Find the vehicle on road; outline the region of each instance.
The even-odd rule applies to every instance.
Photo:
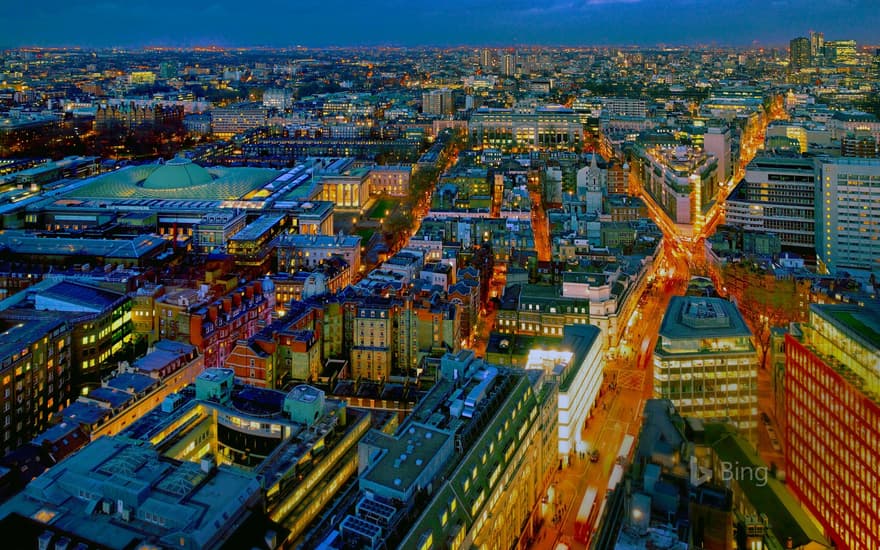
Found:
[[[607,493],[612,493],[617,487],[621,481],[623,477],[624,471],[624,467],[618,463],[614,467],[610,476],[607,488]]]
[[[652,354],[649,348],[651,339],[649,337],[644,339],[641,346],[639,364],[639,368],[646,368],[650,362],[652,358]]]
[[[634,435],[626,434],[618,451],[616,459],[616,464],[620,465],[624,465],[628,463],[634,446]]]
[[[575,524],[575,540],[583,544],[588,544],[592,535],[593,529],[593,525],[598,515],[599,507],[596,502],[598,492],[596,488],[590,487],[586,492],[579,508]]]

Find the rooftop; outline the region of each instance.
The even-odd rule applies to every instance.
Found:
[[[190,547],[202,547],[215,545],[223,524],[229,524],[240,518],[258,497],[260,489],[254,476],[225,466],[205,472],[195,463],[182,463],[164,458],[148,444],[117,436],[99,438],[30,483],[24,491],[0,507],[0,518],[15,512],[50,524],[54,530],[67,531],[85,539],[116,548],[133,547],[140,541],[166,547],[180,544],[179,539],[186,538]],[[119,520],[123,509],[128,513],[128,520]],[[101,501],[113,504],[105,509],[101,507]]]
[[[363,477],[372,482],[406,493],[430,460],[437,454],[452,435],[452,433],[412,421],[404,432],[391,436],[378,432],[371,432],[372,439],[370,443],[386,450],[385,454],[365,472]]]
[[[64,319],[60,317],[36,319],[19,322],[0,320],[0,361],[29,348],[33,344],[53,331],[64,326]]]
[[[880,351],[880,312],[876,308],[862,307],[852,304],[810,304],[811,311],[829,322],[837,328],[873,351]]]
[[[681,296],[673,296],[661,323],[660,334],[663,338],[674,339],[750,337],[751,333],[735,305],[727,300],[716,298]]]
[[[66,237],[56,238],[39,237],[24,231],[14,230],[2,230],[0,234],[0,250],[5,249],[12,253],[17,254],[39,256],[96,256],[105,258],[130,259],[136,259],[148,254],[156,249],[164,247],[167,243],[163,238],[155,235],[141,235],[128,239],[91,239]]]
[[[100,312],[112,307],[126,295],[73,280],[61,280],[55,284],[38,292],[35,297],[35,309],[42,310],[85,311],[90,312],[95,311]]]
[[[742,476],[738,483],[746,498],[757,508],[758,512],[766,515],[771,529],[778,540],[783,543],[790,537],[795,548],[808,546],[810,542],[816,541],[826,546],[830,544],[812,522],[789,491],[776,479],[769,478],[766,483],[761,483],[756,476]],[[711,444],[719,458],[738,467],[767,468],[766,464],[753,452],[747,442],[733,433],[725,426],[707,425],[707,439],[715,431],[717,439]],[[719,434],[715,428],[721,429]]]
[[[249,194],[275,179],[280,173],[275,170],[256,168],[201,167],[183,159],[175,159],[165,164],[150,164],[128,167],[93,178],[86,183],[64,194],[65,197],[80,198],[125,199],[130,198],[216,200],[232,200],[243,199]]]

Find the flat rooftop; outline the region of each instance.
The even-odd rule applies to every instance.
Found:
[[[662,321],[659,333],[661,337],[669,339],[718,338],[743,337],[750,337],[751,333],[742,316],[734,304],[721,298],[714,298],[683,296],[673,296]]]
[[[810,309],[837,328],[874,352],[880,351],[880,311],[872,307],[862,307],[851,304],[811,304]]]
[[[99,438],[34,480],[19,494],[0,506],[0,518],[15,512],[51,524],[54,529],[66,531],[80,537],[116,548],[132,548],[140,542],[166,547],[180,544],[179,539],[187,538],[187,547],[213,546],[220,524],[242,517],[248,505],[258,498],[260,487],[253,475],[223,465],[205,473],[198,464],[165,459],[148,444],[117,436]],[[116,502],[132,512],[130,520],[125,522],[118,517]],[[99,499],[113,502],[112,513],[106,514],[97,506]],[[92,498],[82,498],[83,491]]]
[[[377,484],[404,492],[408,491],[428,462],[437,454],[453,434],[421,423],[412,422],[405,431],[394,436],[390,436],[376,431],[371,432],[371,444],[387,450],[380,460],[365,472],[364,478]]]

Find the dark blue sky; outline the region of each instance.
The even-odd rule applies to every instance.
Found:
[[[781,45],[811,29],[824,31],[826,39],[854,38],[861,43],[880,44],[880,0],[356,0],[201,0],[197,2],[158,0],[139,2],[132,0],[23,0],[6,2],[1,11],[0,47],[77,45],[90,47],[168,45],[276,46],[391,45],[654,45],[658,44]]]

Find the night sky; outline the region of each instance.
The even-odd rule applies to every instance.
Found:
[[[138,2],[134,0],[27,0],[4,2],[0,24],[0,47],[39,46],[132,47],[158,45],[280,46],[427,45],[586,45],[787,45],[789,38],[806,34],[810,29],[824,31],[826,40],[853,38],[862,43],[880,44],[880,0],[410,0],[258,0],[251,2],[224,0]]]

